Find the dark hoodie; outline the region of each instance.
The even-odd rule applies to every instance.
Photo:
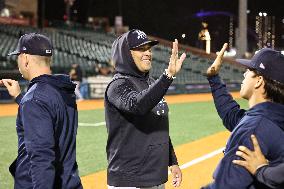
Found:
[[[16,128],[18,137],[18,156],[14,163],[10,166],[10,171],[14,177],[15,181],[14,189],[77,189],[82,188],[81,182],[78,174],[78,170],[76,160],[76,138],[78,123],[78,114],[74,91],[76,85],[72,83],[67,75],[42,75],[31,80],[27,92],[24,96],[20,95],[15,99],[19,105]]]
[[[270,162],[272,166],[279,164],[284,156],[284,105],[270,102],[266,102],[260,103],[251,108],[247,111],[241,109],[237,102],[233,100],[231,96],[228,92],[225,85],[220,80],[219,76],[209,77],[209,81],[211,88],[215,105],[219,115],[223,121],[224,126],[230,131],[232,132],[225,149],[224,153],[224,157],[219,164],[213,176],[215,180],[212,184],[203,188],[210,189],[265,189],[269,188],[256,180],[245,168],[231,163],[235,159],[240,159],[240,157],[235,154],[240,145],[246,146],[250,149],[253,149],[250,137],[253,133],[257,137],[262,151],[264,155]]]
[[[108,185],[122,187],[149,187],[159,185],[165,183],[168,178],[168,166],[177,165],[177,161],[169,135],[168,106],[163,98],[172,81],[163,75],[155,81],[149,77],[148,73],[143,73],[138,70],[131,55],[127,40],[128,32],[118,38],[113,44],[112,49],[112,57],[115,64],[115,69],[116,73],[107,88],[105,95],[105,115],[108,134],[108,139],[106,149],[108,161],[108,166],[107,179]]]

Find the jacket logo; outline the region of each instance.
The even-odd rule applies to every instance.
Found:
[[[146,39],[147,38],[146,34],[142,31],[138,30],[134,31],[136,32],[138,36],[137,35],[137,39],[141,39],[139,38],[143,39]]]

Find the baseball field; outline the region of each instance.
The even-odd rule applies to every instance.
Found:
[[[170,134],[183,174],[183,181],[181,189],[197,189],[206,184],[212,181],[212,174],[218,162],[222,156],[222,151],[228,138],[229,134],[224,128],[220,119],[215,109],[211,94],[196,94],[192,95],[181,95],[167,96],[166,99],[170,108]],[[107,135],[104,120],[103,100],[87,100],[78,103],[79,115],[79,126],[77,140],[77,158],[80,174],[85,189],[106,189],[106,172],[105,170],[107,165],[105,149]],[[17,104],[0,104],[0,158],[0,189],[8,189],[13,188],[13,180],[9,173],[8,168],[10,164],[16,156],[17,152],[17,138],[15,128],[15,121],[17,110]],[[169,180],[165,187],[168,189],[172,189],[171,182],[171,175],[169,175]],[[243,100],[238,100],[242,108],[247,108],[247,103]],[[237,99],[239,99],[238,92],[231,94]]]

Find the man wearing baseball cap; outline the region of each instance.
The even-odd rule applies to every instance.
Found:
[[[240,96],[248,101],[249,109],[247,110],[240,109],[239,105],[228,92],[225,85],[218,75],[222,60],[227,44],[225,44],[211,67],[207,69],[207,74],[215,104],[218,113],[222,120],[224,125],[231,133],[230,137],[225,148],[223,157],[214,173],[214,182],[202,188],[207,189],[218,189],[222,188],[235,189],[265,189],[269,187],[262,182],[257,181],[246,169],[241,166],[236,165],[234,160],[240,160],[239,156],[241,152],[237,152],[240,145],[246,146],[250,149],[254,149],[251,140],[251,135],[255,135],[258,139],[262,151],[272,165],[276,165],[282,162],[284,154],[284,63],[284,57],[280,52],[267,48],[262,49],[254,55],[251,60],[238,59],[237,62],[245,66],[247,70],[244,74],[244,79],[241,86]]]
[[[108,135],[108,139],[106,148],[108,161],[107,178],[108,189],[145,189],[165,189],[164,183],[168,181],[168,168],[169,166],[173,176],[173,186],[178,187],[182,180],[182,176],[172,144],[169,135],[168,107],[164,97],[176,74],[180,71],[182,63],[187,55],[184,54],[178,57],[178,43],[176,39],[173,43],[172,53],[168,68],[156,81],[149,76],[152,62],[152,55],[151,48],[159,42],[149,39],[143,31],[137,30],[132,30],[117,38],[112,45],[112,59],[115,65],[115,74],[112,80],[108,85],[105,94],[105,116]]]
[[[22,35],[18,43],[17,49],[8,55],[18,55],[18,64],[19,70],[25,80],[30,81],[26,94],[21,94],[20,88],[18,82],[10,79],[4,79],[0,82],[6,86],[10,95],[14,97],[19,106],[17,118],[16,127],[18,138],[18,155],[16,159],[10,167],[10,171],[14,178],[14,189],[78,189],[82,188],[81,182],[78,173],[78,169],[76,161],[76,138],[78,123],[78,115],[74,92],[75,86],[67,75],[52,75],[50,67],[53,50],[51,42],[46,36],[36,33]]]

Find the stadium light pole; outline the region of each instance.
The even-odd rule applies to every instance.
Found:
[[[243,57],[243,56],[247,51],[247,0],[239,0],[239,23],[237,43],[237,57],[239,58]]]

